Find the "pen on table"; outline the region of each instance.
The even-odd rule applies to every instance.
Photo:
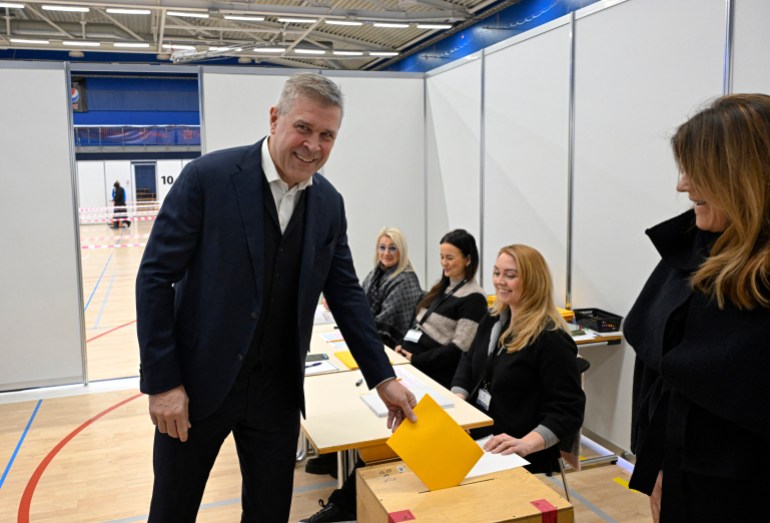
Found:
[[[361,385],[362,385],[363,381],[364,381],[362,377],[355,382],[355,386],[357,387]]]
[[[305,366],[306,369],[309,368],[321,365],[322,362],[315,362],[313,363],[306,363]]]

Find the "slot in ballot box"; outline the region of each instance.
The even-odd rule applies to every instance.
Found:
[[[537,477],[522,468],[517,468],[466,479],[458,486],[430,492],[403,461],[356,469],[357,491],[357,514],[359,523],[392,523],[408,521],[445,523],[449,522],[480,523],[527,522],[574,523],[574,511],[572,505]]]

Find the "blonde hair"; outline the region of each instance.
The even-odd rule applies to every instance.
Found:
[[[567,325],[554,304],[552,278],[547,264],[541,253],[532,247],[520,243],[501,248],[497,255],[508,254],[513,258],[517,267],[521,293],[520,301],[507,329],[501,334],[498,344],[509,353],[517,352],[528,345],[545,330],[554,330],[561,329],[567,332]],[[496,299],[489,314],[499,316],[508,306]]]
[[[721,97],[679,127],[672,139],[672,146],[678,167],[688,178],[690,185],[727,216],[729,225],[713,245],[709,256],[692,276],[691,283],[694,288],[716,299],[721,309],[729,299],[738,308],[752,309],[757,306],[770,307],[768,294],[770,269],[770,96],[762,94],[738,94]]]
[[[381,238],[386,237],[392,241],[398,250],[399,254],[399,260],[395,270],[387,279],[392,279],[404,272],[414,272],[408,257],[408,249],[405,237],[398,228],[390,227],[385,227],[378,233],[375,245],[374,260],[374,267],[376,268],[380,265],[378,251]]]

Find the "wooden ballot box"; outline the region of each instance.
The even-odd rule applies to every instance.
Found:
[[[538,478],[522,468],[518,468],[466,479],[459,486],[430,492],[402,461],[380,465],[360,468],[356,472],[357,490],[357,511],[359,523],[392,523],[410,521],[443,523],[454,522],[473,523],[522,522],[574,523],[573,506]]]

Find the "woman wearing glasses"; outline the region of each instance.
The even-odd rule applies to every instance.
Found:
[[[409,259],[406,240],[398,228],[386,227],[379,232],[375,246],[374,267],[364,279],[362,285],[367,297],[377,329],[385,344],[392,348],[403,338],[411,325],[417,305],[423,294],[418,278],[413,269]]]

